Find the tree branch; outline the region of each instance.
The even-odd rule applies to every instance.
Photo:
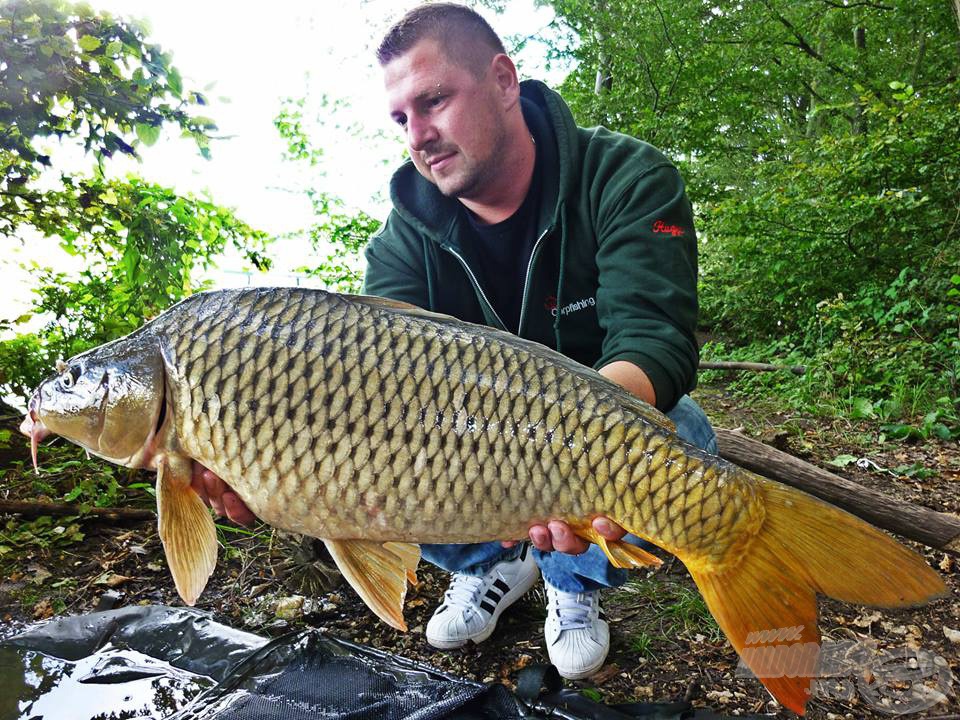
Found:
[[[784,42],[787,46],[795,47],[808,56],[818,61],[837,74],[853,82],[866,86],[868,83],[862,78],[856,77],[849,71],[824,57],[822,53],[813,48],[807,40],[793,24],[790,20],[772,8],[768,0],[762,0],[765,6],[774,18],[784,26],[796,40],[796,43]],[[880,92],[873,91],[874,96],[885,105],[889,104]]]
[[[667,102],[672,97],[685,63],[684,57],[680,52],[678,48],[672,39],[664,16],[658,1],[654,3],[662,25],[665,37],[670,46],[673,50],[678,60],[678,65],[669,89],[667,93]]]
[[[830,7],[841,9],[850,9],[860,7],[867,7],[884,11],[891,11],[895,9],[894,7],[884,5],[866,0],[862,0],[859,2],[846,3],[836,2],[836,0],[820,0]]]

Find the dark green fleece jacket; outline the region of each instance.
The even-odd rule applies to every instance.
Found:
[[[579,128],[561,97],[538,81],[521,83],[522,104],[532,103],[543,112],[523,111],[528,124],[547,121],[549,128],[532,128],[536,137],[554,136],[556,143],[538,142],[537,153],[544,152],[540,231],[527,269],[518,335],[545,344],[582,363],[598,369],[616,360],[628,360],[645,370],[655,388],[658,408],[667,411],[695,385],[698,351],[694,335],[697,316],[697,254],[691,207],[678,172],[662,153],[642,141],[602,128]],[[386,222],[367,247],[364,292],[403,301],[472,322],[504,328],[488,301],[466,244],[473,235],[459,201],[444,196],[407,161],[392,177],[391,194],[394,207]]]

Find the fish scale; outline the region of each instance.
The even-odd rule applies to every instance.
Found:
[[[46,380],[35,393],[23,427],[35,445],[46,432],[54,431],[117,463],[156,469],[160,535],[179,594],[193,605],[216,565],[216,531],[206,507],[190,489],[192,461],[197,460],[223,478],[256,514],[272,525],[322,538],[348,581],[384,621],[403,630],[403,597],[420,555],[414,543],[473,542],[523,538],[531,524],[564,519],[577,535],[597,543],[618,567],[653,565],[660,559],[639,548],[598,535],[590,522],[602,515],[681,558],[715,618],[743,659],[779,700],[801,714],[810,695],[815,667],[796,667],[789,652],[746,654],[757,633],[800,627],[793,641],[801,650],[818,641],[816,593],[851,602],[897,608],[944,594],[943,582],[920,557],[856,518],[808,495],[740,469],[679,439],[668,419],[612,382],[545,347],[493,329],[472,325],[387,300],[288,287],[206,292],[183,301],[131,335],[71,359],[63,375]]]
[[[551,360],[497,338],[401,313],[378,312],[335,296],[319,296],[329,302],[310,302],[318,294],[294,290],[251,291],[205,296],[195,313],[186,301],[174,322],[153,324],[155,334],[177,333],[171,360],[189,390],[174,392],[178,432],[186,452],[226,477],[256,513],[269,521],[327,537],[347,537],[386,504],[386,497],[400,486],[414,491],[417,499],[375,529],[384,539],[475,540],[522,535],[530,521],[559,515],[615,512],[668,548],[683,544],[687,526],[683,504],[642,502],[639,495],[657,499],[668,482],[691,472],[685,464],[674,464],[674,479],[661,472],[669,452],[669,438],[657,428],[635,428],[638,420],[624,412],[611,388],[557,372]],[[624,441],[628,427],[650,452],[647,474],[634,480]],[[403,423],[403,452],[386,440],[387,428]],[[325,487],[320,505],[301,496],[307,484]],[[418,527],[427,502],[448,497],[428,513],[433,527]],[[650,478],[650,491],[637,495],[622,490]],[[256,370],[224,375],[217,368],[250,366]],[[227,340],[227,358],[217,352],[219,334]],[[706,547],[716,538],[700,531],[697,540]],[[215,444],[213,426],[219,436],[237,439]],[[408,371],[414,383],[398,381]],[[344,507],[346,499],[358,504],[353,510]],[[241,329],[255,329],[240,341]],[[470,497],[469,513],[459,505]],[[417,468],[419,477],[404,479]],[[692,469],[704,460],[689,460]]]

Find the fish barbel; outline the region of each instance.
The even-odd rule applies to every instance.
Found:
[[[583,538],[599,544],[618,567],[657,565],[660,559],[628,543],[607,541],[593,531],[590,521],[601,514],[682,559],[730,642],[780,702],[801,714],[810,695],[813,669],[759,667],[759,654],[743,652],[757,632],[800,627],[790,640],[798,644],[818,643],[816,593],[867,606],[898,607],[924,602],[945,592],[944,583],[921,557],[855,517],[799,491],[753,474],[680,440],[668,418],[597,373],[541,345],[508,334],[384,299],[288,288],[204,292],[184,300],[132,334],[72,358],[36,391],[22,429],[36,441],[52,431],[115,463],[156,470],[160,534],[178,592],[187,604],[194,604],[216,564],[216,533],[209,511],[191,488],[191,460],[197,460],[227,481],[256,515],[275,527],[323,538],[348,581],[384,621],[403,630],[403,598],[420,556],[416,543],[458,543],[525,538],[529,525],[563,519]]]

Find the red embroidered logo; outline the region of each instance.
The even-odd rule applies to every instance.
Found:
[[[676,225],[669,225],[658,219],[653,225],[652,229],[654,233],[665,233],[674,236],[683,236],[685,233],[684,229]]]
[[[550,295],[545,298],[544,305],[545,309],[552,312],[556,309],[557,305],[557,299],[554,295]]]

